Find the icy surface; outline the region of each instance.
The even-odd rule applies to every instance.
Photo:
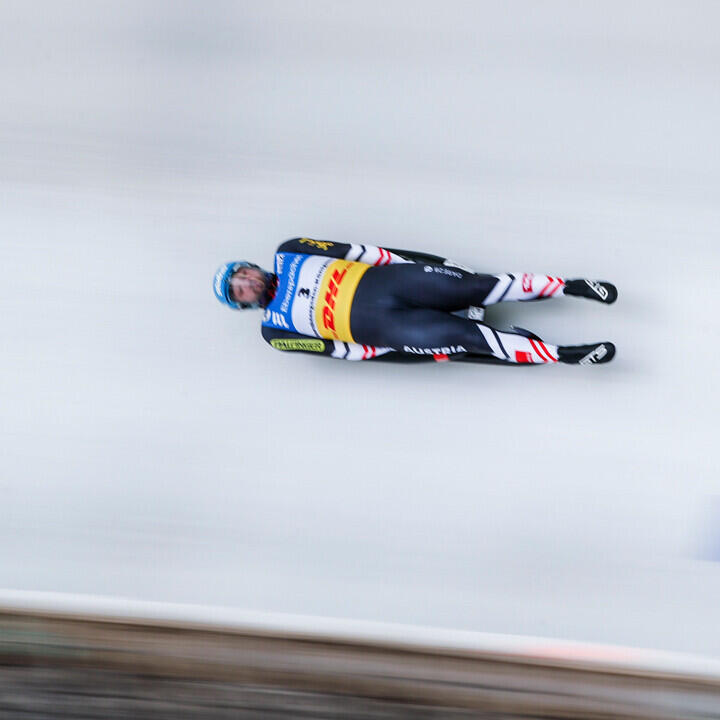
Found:
[[[715,3],[384,3],[4,2],[0,11],[0,520],[0,587],[101,594],[634,645],[720,655],[718,535],[718,419],[720,168],[720,8]],[[226,312],[212,296],[212,273],[223,260],[247,258],[269,265],[276,244],[297,235],[427,250],[491,272],[522,270],[613,280],[621,299],[611,308],[576,299],[492,309],[488,321],[520,324],[561,345],[613,339],[619,354],[609,366],[512,369],[444,364],[411,368],[324,360],[274,351],[259,338],[259,315]]]

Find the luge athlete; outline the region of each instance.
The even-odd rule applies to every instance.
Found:
[[[567,363],[584,365],[606,363],[614,357],[616,347],[610,342],[563,347],[543,342],[536,334],[520,328],[500,331],[481,321],[485,306],[504,301],[538,301],[562,295],[584,297],[610,305],[618,298],[615,286],[607,282],[524,273],[490,275],[477,273],[437,255],[365,245],[300,238],[284,241],[276,250],[273,273],[245,260],[221,265],[214,278],[214,290],[218,300],[234,309],[263,308],[262,335],[275,349],[324,355],[341,359],[415,362],[457,360],[511,365]],[[453,314],[469,310],[469,318]]]

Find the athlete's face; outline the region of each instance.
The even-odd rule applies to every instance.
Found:
[[[229,294],[232,300],[241,303],[253,303],[259,301],[265,288],[266,281],[264,273],[255,268],[244,267],[237,270],[232,276],[230,280],[230,290]]]

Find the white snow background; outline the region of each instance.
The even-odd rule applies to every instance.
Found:
[[[720,553],[718,447],[720,260],[720,6],[713,2],[77,2],[4,1],[0,16],[0,588],[49,590],[625,644],[720,655]],[[610,366],[513,369],[445,364],[413,367],[336,361],[273,351],[259,336],[259,313],[230,313],[212,297],[212,273],[222,261],[245,258],[269,265],[277,243],[295,235],[429,250],[489,272],[526,271],[612,280],[621,298],[611,307],[572,298],[490,310],[489,321],[526,326],[558,345],[612,339],[619,353]]]

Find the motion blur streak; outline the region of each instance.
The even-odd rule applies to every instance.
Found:
[[[707,507],[720,490],[716,461],[720,285],[719,4],[708,2],[214,2],[6,2],[0,6],[0,425],[0,587],[84,593],[579,640],[720,656],[720,565],[699,559],[702,544],[719,536]],[[552,367],[541,373],[445,364],[412,368],[325,361],[275,352],[259,338],[259,315],[227,312],[212,297],[212,273],[222,261],[243,257],[267,265],[278,242],[296,235],[428,250],[491,273],[522,270],[612,280],[621,296],[611,308],[564,297],[536,306],[491,308],[489,322],[530,327],[552,344],[614,340],[619,355],[603,368]]]
[[[505,638],[366,623],[343,625],[342,621],[235,613],[235,620],[223,627],[220,620],[234,617],[229,610],[90,598],[30,594],[26,599],[33,610],[20,609],[0,606],[0,662],[6,668],[0,675],[0,712],[12,720],[48,707],[59,708],[61,716],[114,718],[169,717],[200,712],[203,718],[254,717],[375,718],[505,718],[558,717],[651,720],[716,717],[720,699],[719,663],[704,663],[699,659],[619,648],[544,644],[540,639]],[[39,609],[53,600],[63,612]],[[181,622],[182,617],[211,617],[209,621]],[[115,608],[115,615],[98,614],[101,608]]]

